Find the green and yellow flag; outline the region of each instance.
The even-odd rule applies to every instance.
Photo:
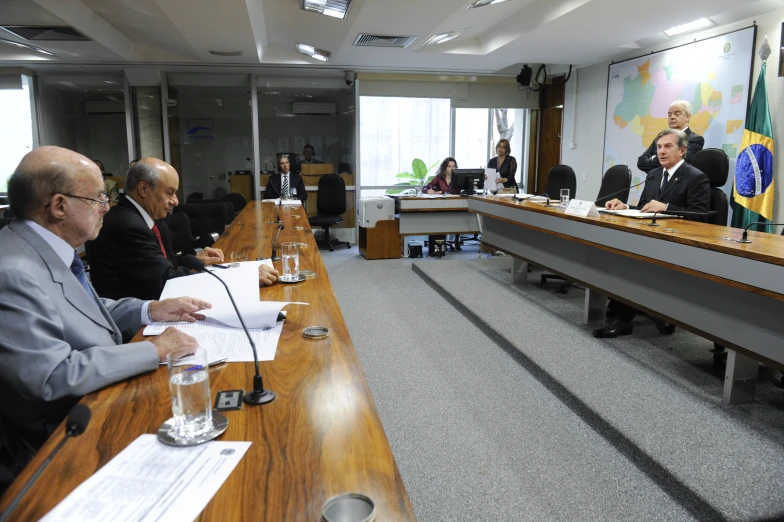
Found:
[[[766,63],[763,63],[746,120],[745,130],[741,142],[741,151],[737,158],[733,190],[731,226],[742,228],[753,222],[772,220],[774,195],[773,162],[774,143],[766,87]],[[757,230],[763,230],[769,227],[761,227]]]

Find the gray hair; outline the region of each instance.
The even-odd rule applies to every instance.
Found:
[[[68,168],[56,163],[49,163],[40,169],[34,170],[24,167],[24,159],[9,179],[7,185],[7,194],[11,212],[17,217],[23,219],[32,219],[35,215],[37,210],[46,206],[53,195],[73,192],[75,182]]]
[[[668,128],[660,132],[657,136],[657,140],[663,136],[668,135],[676,135],[676,143],[679,149],[688,147],[688,137],[686,133],[680,130],[672,129]]]
[[[670,107],[675,106],[681,106],[686,114],[689,116],[693,115],[692,109],[693,111],[692,105],[690,102],[683,100],[675,100],[670,106]]]
[[[142,161],[139,161],[130,167],[127,173],[124,187],[126,191],[136,190],[137,186],[143,182],[147,184],[154,189],[160,179],[160,171],[156,166]]]

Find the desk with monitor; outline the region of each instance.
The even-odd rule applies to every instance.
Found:
[[[725,402],[738,403],[753,400],[759,360],[780,368],[784,367],[784,260],[784,236],[749,231],[750,244],[741,244],[728,238],[740,238],[741,230],[679,219],[669,219],[660,227],[646,227],[646,221],[607,216],[585,218],[567,215],[558,207],[545,207],[541,204],[494,196],[473,196],[468,199],[469,212],[482,216],[484,242],[513,256],[513,280],[524,281],[528,261],[586,286],[585,323],[603,324],[607,297],[614,298],[729,348],[724,394]]]
[[[279,240],[302,242],[299,268],[316,272],[316,277],[295,285],[278,284],[260,290],[261,300],[309,302],[310,306],[290,307],[274,361],[260,364],[265,386],[277,394],[275,401],[263,406],[243,405],[242,410],[223,412],[229,419],[228,429],[218,440],[252,441],[251,447],[200,516],[200,521],[249,520],[290,521],[319,520],[324,502],[333,496],[351,491],[365,494],[374,500],[379,520],[415,520],[413,510],[303,208],[283,206],[279,212],[286,226]],[[141,375],[85,396],[81,402],[92,408],[92,418],[84,434],[67,444],[48,467],[13,514],[12,520],[39,520],[72,491],[140,435],[155,432],[172,413],[166,366],[154,372]],[[215,244],[229,258],[232,252],[246,255],[249,260],[269,256],[276,230],[274,204],[251,201]],[[213,400],[218,390],[252,389],[253,363],[232,363],[209,370]],[[63,436],[62,424],[0,500],[0,510],[4,509]],[[314,325],[329,327],[330,335],[323,339],[304,339],[302,329]]]

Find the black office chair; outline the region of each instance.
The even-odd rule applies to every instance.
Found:
[[[606,171],[603,178],[596,201],[596,207],[604,207],[609,200],[617,198],[624,203],[628,202],[632,177],[632,173],[630,169],[627,165],[615,165]]]
[[[319,180],[317,198],[317,215],[308,218],[311,227],[319,227],[325,230],[325,243],[330,252],[334,251],[333,245],[338,245],[345,244],[347,248],[351,248],[350,243],[330,239],[330,227],[343,222],[342,214],[346,213],[346,191],[344,179],[336,174],[327,174],[321,176]]]
[[[179,205],[174,208],[174,213],[185,213],[189,218],[192,237],[199,237],[197,246],[203,248],[212,245],[224,231],[228,222],[227,214],[231,212],[231,205],[224,202],[217,202],[213,203],[188,203]]]
[[[721,187],[725,185],[727,181],[729,173],[729,163],[727,155],[722,149],[708,148],[700,151],[692,158],[691,165],[706,174],[710,183],[710,189],[711,199],[709,211],[717,212],[715,216],[709,216],[709,222],[727,227],[729,211],[729,204],[728,199]]]
[[[221,201],[231,203],[233,207],[234,213],[235,215],[239,213],[247,205],[247,201],[243,195],[236,193],[231,193],[224,195],[221,199]]]
[[[561,189],[569,189],[570,199],[576,198],[576,175],[572,168],[566,165],[556,165],[549,170],[546,183],[545,192],[550,199],[559,199]],[[555,280],[562,281],[557,292],[559,293],[566,294],[571,283],[559,275],[551,274],[541,274],[540,282],[543,286],[550,280]]]
[[[200,237],[194,237],[191,229],[190,220],[187,214],[183,212],[169,214],[165,219],[166,225],[169,230],[172,248],[175,255],[180,255],[195,254],[195,250],[198,246]]]
[[[186,203],[191,203],[196,201],[197,200],[203,200],[204,198],[204,194],[200,192],[193,192],[186,197]]]

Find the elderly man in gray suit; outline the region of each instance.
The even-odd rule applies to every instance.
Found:
[[[193,337],[173,328],[150,341],[123,344],[120,330],[136,330],[152,321],[193,321],[203,318],[199,311],[211,306],[207,303],[190,297],[151,302],[132,299],[109,300],[99,298],[87,280],[76,249],[99,234],[104,215],[109,207],[100,171],[93,162],[77,153],[57,147],[41,147],[25,155],[8,183],[8,198],[16,219],[0,231],[0,413],[0,493],[9,484],[83,395],[140,373],[155,370],[168,353],[177,348],[195,348],[198,344]]]

